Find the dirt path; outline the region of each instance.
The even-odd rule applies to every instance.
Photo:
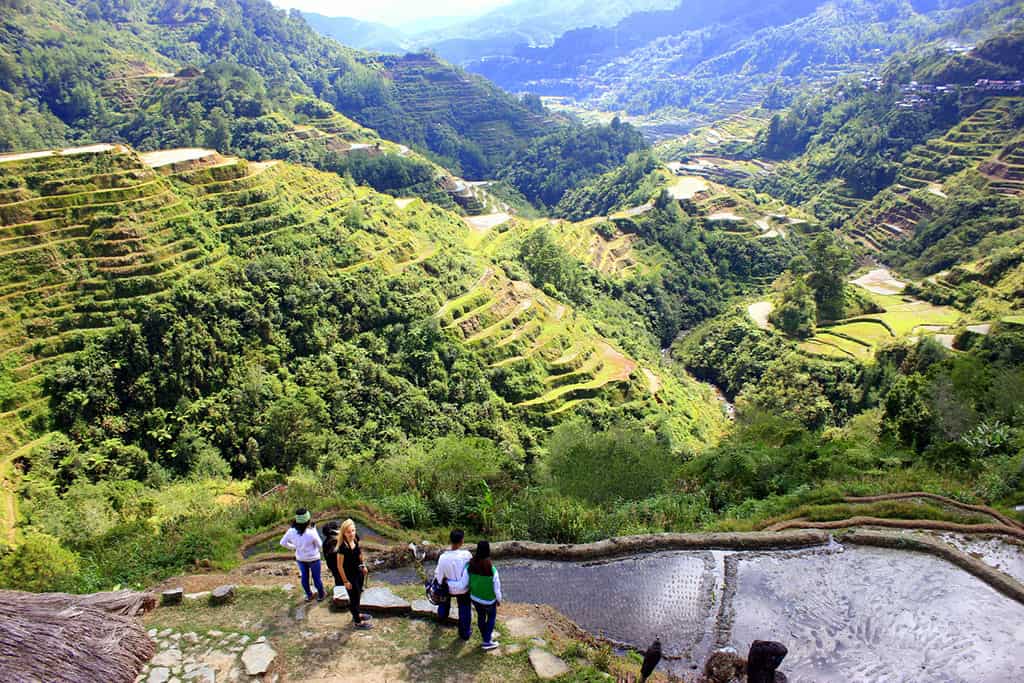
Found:
[[[396,206],[400,209],[404,209],[417,199],[415,198],[396,198],[395,201]]]
[[[747,310],[750,317],[758,327],[765,330],[769,329],[769,316],[773,309],[773,304],[768,301],[761,301],[749,305]]]

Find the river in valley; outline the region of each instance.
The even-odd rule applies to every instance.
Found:
[[[749,552],[693,551],[665,552],[594,562],[506,560],[498,561],[506,600],[551,605],[592,633],[641,650],[659,636],[668,657],[663,667],[678,674],[692,673],[715,647],[731,644],[744,654],[754,639],[779,640],[790,649],[782,668],[793,683],[880,683],[1001,683],[1024,680],[1024,606],[946,561],[921,553],[833,543],[826,548],[795,551]],[[379,574],[380,580],[402,582],[414,579],[409,569]],[[1007,552],[1021,553],[1016,545]]]

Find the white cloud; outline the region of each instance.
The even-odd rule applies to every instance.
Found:
[[[275,6],[288,9],[295,8],[303,11],[319,13],[328,16],[342,16],[385,23],[393,26],[397,26],[421,19],[435,17],[476,16],[501,5],[508,4],[511,0],[436,0],[432,3],[421,0],[374,0],[366,1],[340,0],[270,0]]]

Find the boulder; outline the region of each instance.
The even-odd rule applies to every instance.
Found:
[[[233,601],[235,594],[235,586],[230,584],[217,587],[210,592],[210,605],[222,605]]]
[[[366,590],[362,595],[360,603],[361,608],[369,612],[374,612],[388,614],[408,614],[411,610],[411,605],[388,589],[381,587],[377,587]]]
[[[179,587],[161,592],[161,605],[164,606],[177,605],[182,603],[184,595],[183,589]]]
[[[267,642],[262,643],[256,643],[247,647],[241,655],[241,659],[246,671],[249,676],[254,676],[262,674],[266,672],[276,657],[276,652]]]
[[[528,654],[530,662],[538,678],[542,680],[552,680],[568,673],[572,670],[564,661],[547,651],[539,648],[532,648]]]
[[[332,594],[332,606],[339,609],[348,609],[350,602],[350,598],[348,592],[342,584],[334,587]]]

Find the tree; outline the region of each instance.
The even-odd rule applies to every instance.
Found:
[[[812,243],[807,255],[810,262],[811,272],[808,279],[808,283],[814,291],[814,296],[817,306],[819,321],[837,320],[843,317],[844,309],[844,288],[847,274],[852,265],[852,260],[848,252],[838,241],[832,232],[824,232]]]
[[[800,338],[806,338],[813,335],[817,309],[813,295],[804,278],[788,273],[780,278],[781,298],[780,304],[771,312],[770,320],[778,328],[788,335]]]

